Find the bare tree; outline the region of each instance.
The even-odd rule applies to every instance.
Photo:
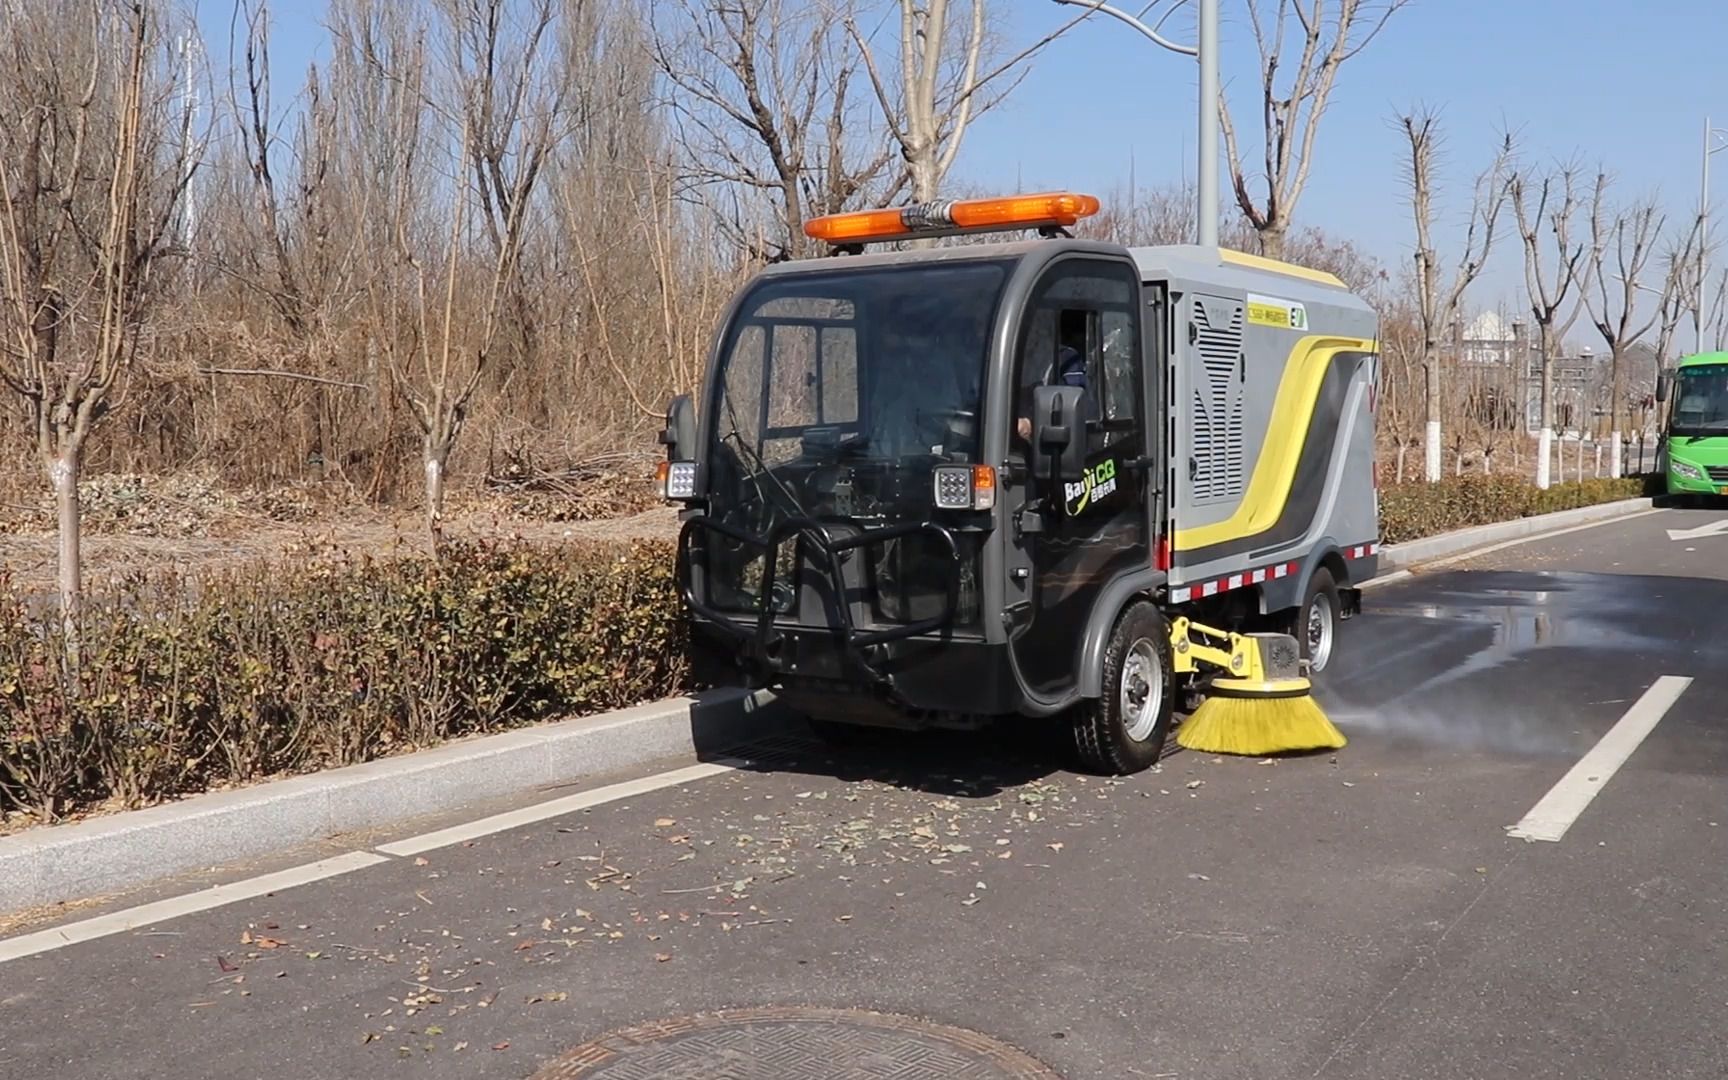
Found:
[[[1421,363],[1424,383],[1424,472],[1429,483],[1441,479],[1441,335],[1455,327],[1466,292],[1482,273],[1491,252],[1507,190],[1506,170],[1512,151],[1510,136],[1504,138],[1490,166],[1477,178],[1475,196],[1457,268],[1449,281],[1443,281],[1432,239],[1434,176],[1440,138],[1437,115],[1425,108],[1399,116],[1397,124],[1406,137],[1410,154],[1404,167],[1416,232],[1415,258],[1417,307],[1422,328]]]
[[[0,49],[7,61],[0,113],[0,380],[22,400],[34,434],[35,449],[55,493],[59,530],[59,591],[73,661],[82,585],[79,485],[88,444],[98,424],[119,405],[124,380],[141,349],[141,324],[151,300],[157,299],[182,226],[180,208],[197,163],[197,141],[184,80],[186,27],[171,27],[152,3],[57,0],[12,8],[0,22]]]
[[[1670,241],[1664,254],[1665,270],[1663,287],[1660,299],[1657,329],[1656,359],[1659,369],[1667,363],[1674,351],[1674,342],[1681,324],[1689,312],[1696,273],[1697,247],[1701,238],[1700,222],[1695,218],[1691,227],[1683,236]]]
[[[1625,391],[1623,358],[1628,347],[1651,329],[1660,316],[1659,307],[1647,307],[1643,316],[1639,311],[1640,280],[1652,256],[1664,221],[1655,198],[1645,198],[1611,217],[1606,195],[1611,182],[1605,172],[1597,173],[1591,208],[1591,241],[1583,295],[1591,319],[1609,351],[1608,397],[1610,449],[1609,474],[1615,477],[1622,475],[1621,420]]]
[[[897,83],[892,84],[876,61],[869,34],[862,31],[854,14],[847,17],[846,26],[862,55],[891,137],[905,163],[914,201],[925,202],[936,198],[959,153],[971,123],[1003,101],[1025,77],[1027,61],[1093,12],[1088,10],[1014,54],[1006,56],[991,33],[987,0],[967,0],[964,37],[953,36],[950,16],[955,13],[950,0],[897,0],[900,17],[898,49],[899,71]]]
[[[1259,54],[1259,100],[1263,129],[1263,171],[1256,177],[1249,173],[1226,94],[1220,93],[1220,116],[1233,189],[1239,206],[1259,236],[1261,254],[1282,259],[1285,239],[1312,169],[1320,123],[1332,97],[1342,65],[1363,51],[1410,0],[1338,0],[1335,11],[1329,0],[1248,0],[1248,12]],[[1293,68],[1286,68],[1285,45],[1294,18],[1300,51]],[[1264,192],[1257,197],[1252,188],[1257,180]]]
[[[1553,371],[1556,355],[1576,311],[1561,325],[1559,316],[1579,279],[1579,269],[1586,255],[1585,248],[1571,240],[1572,221],[1578,204],[1575,188],[1576,168],[1569,165],[1537,177],[1523,168],[1512,173],[1510,192],[1524,248],[1527,290],[1532,316],[1537,326],[1540,369],[1540,423],[1538,441],[1537,485],[1546,489],[1550,484],[1554,429]],[[1553,251],[1545,254],[1543,232],[1552,235]]]
[[[849,6],[800,0],[739,0],[719,5],[700,0],[676,0],[656,8],[665,18],[656,28],[652,48],[656,65],[673,92],[666,102],[685,150],[685,165],[697,185],[743,195],[728,218],[736,243],[751,244],[754,200],[765,195],[771,205],[772,235],[756,256],[765,261],[802,257],[810,248],[802,227],[807,218],[850,208],[861,195],[881,186],[889,196],[905,186],[905,174],[889,175],[894,155],[886,139],[857,115],[852,88],[863,58],[843,25],[852,12]]]
[[[507,344],[504,313],[515,286],[541,174],[564,131],[567,84],[555,71],[553,25],[558,15],[557,0],[443,0],[431,24],[410,22],[365,0],[352,0],[356,12],[345,33],[359,54],[374,108],[391,125],[380,149],[388,158],[379,215],[389,228],[388,247],[377,252],[372,293],[380,333],[376,345],[387,362],[392,383],[420,430],[427,529],[435,551],[441,540],[448,462],[469,417],[474,398],[502,346]],[[427,54],[441,45],[449,63],[435,69]]]

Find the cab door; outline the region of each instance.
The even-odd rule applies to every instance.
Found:
[[[1009,542],[1008,601],[1017,629],[1014,645],[1018,667],[1034,693],[1056,696],[1075,682],[1075,657],[1099,593],[1113,578],[1149,565],[1147,390],[1143,360],[1146,330],[1139,271],[1130,262],[1094,257],[1070,257],[1053,262],[1032,292],[1023,314],[1015,356],[1016,417],[1030,417],[1031,388],[1062,381],[1065,350],[1073,348],[1084,362],[1086,396],[1086,479],[1065,485],[1031,468],[1024,482],[1025,504]],[[1013,441],[1020,460],[1032,461],[1031,446],[1016,434]]]

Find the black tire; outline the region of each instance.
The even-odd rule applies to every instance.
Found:
[[[1340,597],[1336,583],[1330,571],[1323,567],[1315,571],[1308,584],[1303,601],[1294,618],[1292,632],[1297,640],[1301,658],[1309,664],[1310,675],[1319,676],[1336,660],[1342,623]]]
[[[1172,723],[1175,697],[1168,623],[1160,611],[1150,603],[1136,602],[1122,614],[1107,644],[1103,660],[1102,697],[1079,705],[1073,716],[1074,744],[1083,769],[1103,775],[1124,775],[1139,772],[1155,764],[1160,757]],[[1133,708],[1136,697],[1145,702],[1154,692],[1158,699],[1143,711]]]

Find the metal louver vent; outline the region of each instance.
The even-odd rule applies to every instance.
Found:
[[[1244,399],[1240,382],[1244,325],[1244,307],[1239,301],[1229,305],[1227,321],[1219,324],[1201,298],[1194,298],[1193,311],[1197,348],[1206,378],[1195,386],[1193,408],[1193,449],[1199,465],[1192,486],[1194,499],[1238,497],[1245,491]]]

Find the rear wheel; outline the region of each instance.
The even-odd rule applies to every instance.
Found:
[[[1073,729],[1076,749],[1084,769],[1113,776],[1139,772],[1157,763],[1172,722],[1174,704],[1168,623],[1158,609],[1149,603],[1137,602],[1123,613],[1106,647],[1103,663],[1103,693],[1099,699],[1085,703],[1074,712]]]
[[[1308,662],[1311,674],[1319,675],[1330,665],[1336,653],[1341,617],[1341,604],[1338,590],[1331,572],[1323,567],[1313,573],[1295,621],[1294,635],[1297,639],[1302,659]]]

